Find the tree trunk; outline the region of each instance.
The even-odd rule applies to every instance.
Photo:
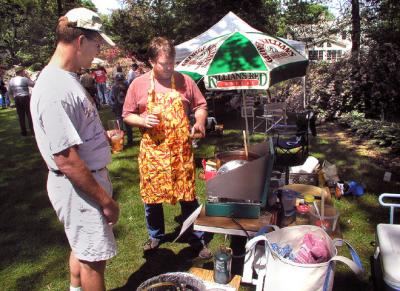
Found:
[[[57,12],[59,17],[61,17],[63,14],[62,4],[62,0],[57,0]]]
[[[351,0],[352,8],[352,47],[351,52],[353,60],[357,62],[358,61],[360,46],[360,13],[359,0]]]

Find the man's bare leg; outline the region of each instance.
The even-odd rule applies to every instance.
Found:
[[[80,260],[80,276],[82,289],[85,291],[105,291],[104,275],[106,263],[106,261],[91,262]]]
[[[80,263],[78,259],[75,256],[71,250],[69,261],[70,275],[70,286],[76,288],[81,286],[80,267]]]

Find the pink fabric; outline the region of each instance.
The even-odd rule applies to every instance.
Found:
[[[129,87],[124,104],[122,118],[132,113],[142,115],[147,114],[147,94],[150,87],[150,72],[147,73],[139,77],[135,78]],[[201,108],[207,110],[207,104],[203,95],[193,80],[189,76],[175,72],[174,76],[176,84],[176,90],[181,94],[184,107],[187,115]],[[157,93],[165,93],[172,90],[166,86],[156,80],[155,79],[155,89]]]
[[[303,238],[303,244],[298,251],[295,256],[295,260],[297,263],[308,264],[313,264],[325,262],[329,260],[330,256],[328,246],[326,240],[317,236],[316,236],[311,233],[306,233]]]

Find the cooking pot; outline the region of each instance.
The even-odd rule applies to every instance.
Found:
[[[260,157],[260,155],[250,152],[248,152],[248,156],[246,159],[246,156],[245,151],[241,150],[237,150],[233,151],[230,151],[217,153],[215,156],[216,160],[217,160],[217,164],[222,165],[230,161],[237,160],[244,160],[251,161],[256,159]]]

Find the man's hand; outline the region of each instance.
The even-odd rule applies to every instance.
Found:
[[[107,138],[109,142],[110,144],[111,142],[111,137],[117,135],[122,135],[122,139],[124,136],[124,132],[125,131],[116,129],[114,130],[107,130],[106,133]]]
[[[109,202],[108,202],[106,206],[103,206],[103,213],[107,220],[109,225],[113,225],[116,224],[119,218],[119,213],[120,211],[119,206],[117,202],[111,198]]]
[[[144,127],[147,128],[152,128],[158,125],[160,122],[159,118],[155,115],[151,114],[149,114],[144,117]]]
[[[204,123],[198,122],[196,122],[192,128],[191,131],[191,137],[196,138],[201,138],[205,136],[205,127]]]

